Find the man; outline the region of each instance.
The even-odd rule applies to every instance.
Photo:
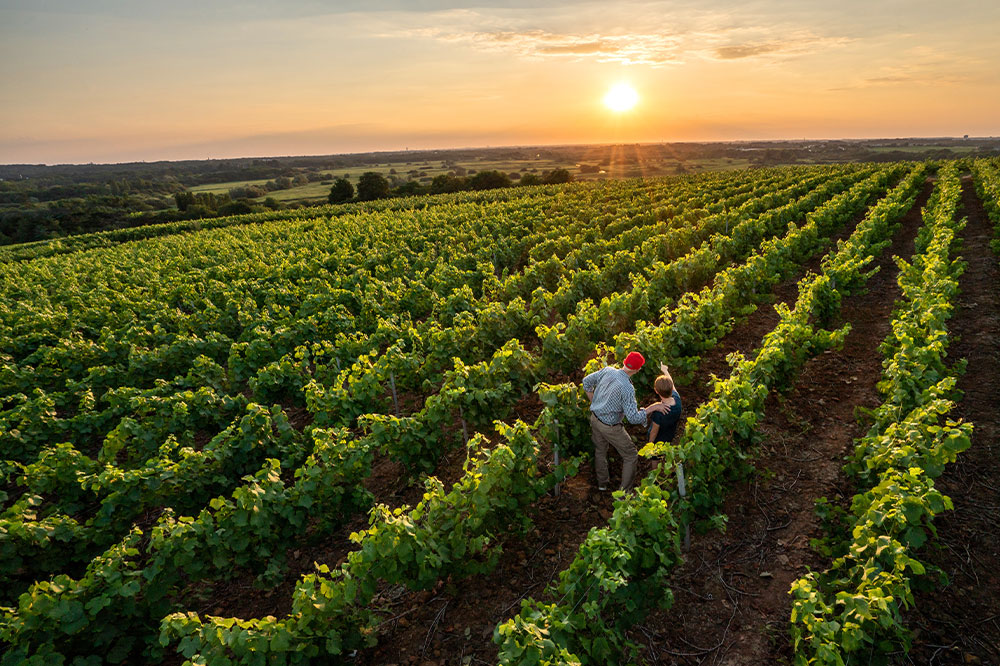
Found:
[[[582,384],[591,402],[590,411],[590,421],[592,429],[592,438],[595,448],[595,464],[598,486],[601,491],[606,490],[609,482],[607,455],[608,445],[614,446],[623,459],[621,490],[630,490],[634,478],[638,456],[636,447],[623,424],[623,420],[636,425],[646,425],[650,414],[665,411],[665,406],[660,402],[654,403],[640,410],[637,406],[635,391],[630,378],[641,369],[645,361],[641,354],[633,351],[626,356],[622,369],[610,366],[584,377]]]

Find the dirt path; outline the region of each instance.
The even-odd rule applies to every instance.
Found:
[[[972,447],[960,455],[956,463],[949,466],[935,485],[953,500],[955,511],[941,514],[936,521],[939,549],[924,548],[923,557],[948,574],[951,583],[915,594],[915,610],[907,615],[906,622],[917,634],[909,657],[900,657],[899,664],[1000,664],[1000,440],[1000,396],[1000,269],[997,256],[989,249],[992,228],[968,178],[963,181],[963,210],[959,213],[968,217],[961,254],[969,265],[960,280],[961,293],[950,329],[957,338],[949,351],[952,359],[968,358],[968,367],[958,386],[965,394],[953,414],[973,423]]]
[[[383,590],[383,599],[395,613],[380,629],[379,646],[359,652],[355,663],[373,666],[389,664],[430,664],[437,665],[496,664],[496,647],[490,642],[494,626],[518,613],[521,598],[538,597],[547,584],[570,563],[590,527],[606,525],[614,504],[610,495],[594,493],[592,472],[588,466],[569,482],[561,497],[544,497],[536,503],[530,514],[537,528],[525,538],[510,538],[504,545],[505,551],[496,570],[490,574],[462,581],[445,581],[432,591],[411,594],[401,588]],[[681,388],[686,414],[691,414],[710,393],[709,373],[726,375],[730,372],[724,357],[732,351],[751,352],[778,320],[772,306],[764,304],[703,359],[700,384]],[[801,272],[775,289],[778,300],[795,299],[796,282],[806,270],[818,270],[821,254],[806,264]],[[849,236],[863,216],[863,212],[834,235],[833,241]],[[620,461],[611,458],[612,477],[620,471]],[[644,404],[652,398],[639,392],[640,403]],[[640,467],[639,476],[650,471],[648,467]]]
[[[726,534],[693,535],[688,559],[671,580],[676,600],[671,610],[657,613],[632,632],[632,639],[645,645],[643,659],[650,664],[723,664],[736,665],[789,663],[788,622],[790,611],[789,584],[808,568],[825,568],[827,564],[809,548],[809,539],[820,536],[820,525],[813,509],[815,498],[851,496],[851,488],[844,485],[841,470],[843,459],[864,429],[855,420],[855,406],[875,407],[880,401],[874,385],[881,369],[878,345],[887,334],[893,301],[899,295],[892,255],[911,256],[916,233],[921,224],[920,211],[932,188],[928,183],[890,245],[877,262],[882,269],[869,280],[867,293],[844,299],[843,318],[853,326],[843,350],[826,352],[806,365],[795,387],[785,397],[771,395],[761,427],[765,439],[755,465],[760,474],[731,490],[724,509],[730,518]],[[795,298],[794,284],[787,284],[779,295],[787,301]]]

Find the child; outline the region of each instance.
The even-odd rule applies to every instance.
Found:
[[[676,390],[672,379],[666,366],[661,364],[660,368],[662,373],[654,382],[654,389],[660,398],[662,403],[667,408],[662,412],[655,412],[650,415],[651,424],[648,442],[670,442],[674,438],[676,430],[682,411],[681,397]]]

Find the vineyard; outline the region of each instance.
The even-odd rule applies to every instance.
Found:
[[[0,260],[0,666],[360,664],[472,665],[1000,663],[1000,432],[1000,160],[786,167],[652,179],[460,193],[312,209],[182,222],[5,247]],[[632,493],[598,492],[583,376],[636,350],[651,360],[632,380],[641,404],[650,402],[658,364],[668,364],[684,401],[685,416],[673,442],[648,445],[637,427],[641,469]]]

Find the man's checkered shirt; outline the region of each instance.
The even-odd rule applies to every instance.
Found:
[[[645,411],[638,408],[635,393],[628,374],[620,368],[607,367],[585,376],[582,383],[584,390],[593,393],[590,409],[604,424],[615,425],[621,422],[623,417],[633,424],[646,425],[647,419]]]

